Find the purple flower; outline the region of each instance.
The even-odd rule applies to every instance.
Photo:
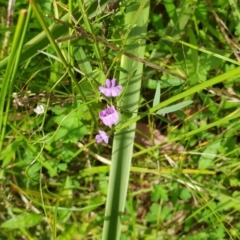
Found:
[[[99,89],[101,93],[107,97],[115,97],[120,95],[122,91],[122,87],[121,85],[117,85],[116,87],[116,80],[114,77],[112,80],[106,79],[106,87],[99,86]]]
[[[95,138],[98,144],[99,143],[100,143],[104,141],[107,145],[109,140],[109,139],[105,131],[99,130],[99,134],[97,134]]]
[[[115,108],[114,106],[110,106],[112,107],[107,107],[106,109],[101,111],[99,114],[100,119],[102,120],[105,125],[110,127],[118,122],[118,113]]]

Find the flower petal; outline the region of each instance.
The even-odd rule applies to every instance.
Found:
[[[107,108],[106,109],[101,111],[99,114],[100,119],[101,119],[104,124],[105,125],[111,127],[111,126],[116,124],[118,121],[118,117],[119,119],[118,113],[115,108],[116,107],[112,106]]]
[[[112,92],[111,88],[108,88],[100,86],[99,85],[99,89],[101,93],[107,97],[111,97],[112,96]]]
[[[99,143],[100,143],[104,141],[107,145],[109,140],[109,139],[105,131],[99,130],[99,134],[97,134],[95,138],[98,144]]]
[[[105,84],[107,88],[111,88],[111,80],[107,79],[106,78],[106,83]]]
[[[105,131],[103,131],[99,130],[99,132],[103,140],[107,145],[109,140],[109,139]]]
[[[115,97],[120,95],[122,91],[122,87],[121,85],[117,85],[116,87],[116,80],[114,77],[112,80],[106,79],[105,87],[101,86],[99,86],[99,91],[104,95],[107,97]]]
[[[111,81],[111,87],[115,87],[116,85],[116,78],[113,78]]]
[[[115,97],[120,95],[122,91],[122,87],[123,86],[119,85],[117,86],[113,88],[112,87],[111,93],[112,97]]]
[[[33,109],[36,114],[39,115],[43,114],[44,112],[44,105],[42,104],[38,105],[37,106],[37,107]]]

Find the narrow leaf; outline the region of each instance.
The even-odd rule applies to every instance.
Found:
[[[37,214],[29,213],[23,213],[13,218],[8,220],[1,225],[1,228],[16,229],[24,228],[28,228],[34,226],[38,224],[42,221],[42,216]]]
[[[160,103],[161,91],[160,80],[159,82],[158,80],[157,85],[154,98],[153,103],[153,107]]]
[[[194,101],[190,100],[187,100],[189,101],[185,101],[174,105],[169,107],[163,108],[157,111],[156,114],[162,115],[165,114],[169,113],[174,112],[183,108],[189,105]]]

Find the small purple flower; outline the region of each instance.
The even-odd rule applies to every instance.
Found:
[[[101,111],[99,114],[100,119],[102,120],[105,125],[110,127],[118,122],[118,113],[115,108],[114,106],[110,106],[112,107],[107,107],[106,109]]]
[[[99,134],[97,134],[95,138],[98,144],[99,143],[100,143],[104,141],[107,145],[109,140],[109,139],[105,131],[99,130]]]
[[[114,77],[112,80],[106,79],[106,87],[99,86],[99,89],[101,93],[107,97],[115,97],[120,95],[122,91],[122,87],[121,85],[117,85],[116,87],[116,80]]]

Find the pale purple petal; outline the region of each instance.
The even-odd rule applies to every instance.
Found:
[[[101,93],[107,97],[111,97],[112,96],[112,92],[111,88],[107,88],[100,86],[99,85],[99,89]]]
[[[111,80],[107,79],[106,78],[106,83],[105,84],[107,88],[111,88]]]
[[[115,78],[111,80],[107,79],[106,80],[105,86],[107,87],[100,86],[99,89],[100,92],[107,97],[115,97],[120,95],[122,91],[122,87],[121,85],[117,85],[116,87],[116,80]]]
[[[117,86],[113,88],[112,87],[111,93],[112,97],[115,97],[121,94],[122,90],[122,87],[123,86],[119,85]]]
[[[108,144],[109,139],[106,133],[104,131],[102,134],[102,138],[105,143]],[[103,133],[104,133],[104,134],[103,135]]]
[[[109,140],[109,139],[105,131],[99,130],[99,134],[97,134],[95,138],[98,144],[99,143],[100,143],[104,141],[107,145]]]
[[[116,85],[116,78],[113,78],[111,82],[111,87],[115,87]]]
[[[99,134],[95,136],[95,138],[97,142],[97,143],[101,143],[102,141],[102,139],[101,134],[100,136]]]
[[[115,108],[114,106],[110,107],[109,107],[104,110],[102,110],[99,114],[100,119],[102,120],[105,125],[111,127],[111,126],[116,124],[118,121],[118,113]]]

